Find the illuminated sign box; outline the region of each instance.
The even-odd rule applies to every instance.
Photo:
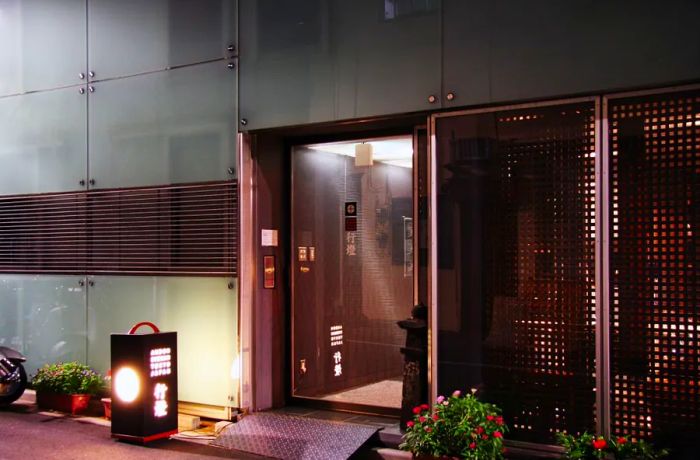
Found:
[[[112,436],[121,439],[143,443],[167,437],[178,432],[177,349],[177,332],[161,333],[153,323],[138,323],[126,334],[111,334],[112,403]],[[154,334],[135,334],[136,330],[143,325],[152,327]]]

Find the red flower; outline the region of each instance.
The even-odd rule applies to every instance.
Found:
[[[421,423],[425,423],[426,419],[424,416],[420,416],[419,418],[419,422]]]
[[[423,410],[427,410],[429,409],[429,405],[427,404],[423,404],[419,407]]]
[[[421,411],[421,407],[419,406],[417,406],[413,408],[413,413],[415,414],[419,414]]]
[[[472,442],[472,444],[471,442],[469,446],[470,448],[471,449],[475,449],[476,447],[476,443]]]
[[[499,431],[494,431],[493,433],[493,437],[496,438],[502,438],[503,436],[501,432]]]
[[[492,421],[496,418],[492,415],[489,415],[485,418],[489,421]]]
[[[617,439],[617,443],[620,445],[627,443],[627,439],[624,437],[618,437]]]
[[[406,424],[407,427],[410,428],[414,426],[414,422],[412,421],[408,421]]]
[[[439,416],[436,412],[435,414],[433,414],[432,418],[434,421],[438,421],[440,417]]]
[[[502,416],[498,416],[496,419],[496,423],[499,425],[503,425],[504,424],[504,420]]]
[[[599,438],[593,441],[593,447],[598,450],[600,450],[604,449],[607,445],[606,441],[602,438]]]
[[[424,430],[429,433],[430,431],[431,433],[432,429],[430,426],[426,426],[425,425]]]
[[[483,441],[484,440],[488,440],[488,435],[484,434],[482,436]]]
[[[484,430],[484,428],[480,426],[478,426],[475,431],[476,431],[477,434],[482,434]]]

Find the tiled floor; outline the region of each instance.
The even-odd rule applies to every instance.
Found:
[[[378,382],[323,396],[321,399],[331,401],[352,403],[373,406],[397,408],[401,408],[402,388],[402,381],[398,380],[384,380]]]

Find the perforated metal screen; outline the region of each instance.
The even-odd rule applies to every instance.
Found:
[[[595,103],[585,102],[441,118],[437,119],[438,239],[438,384],[440,393],[477,388],[483,397],[500,405],[511,428],[510,439],[551,443],[557,430],[595,430],[595,133]]]
[[[691,437],[700,431],[700,347],[698,339],[700,332],[700,221],[700,91],[611,100],[609,106],[611,222],[610,271],[611,293],[610,306],[611,346],[611,431],[662,441],[672,438]]]

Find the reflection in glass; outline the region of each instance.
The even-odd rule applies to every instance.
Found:
[[[3,275],[0,279],[0,345],[16,349],[27,357],[26,369],[28,374],[34,374],[38,368],[47,363],[74,361],[84,362],[86,357],[85,305],[86,299],[85,288],[78,285],[81,278],[72,276],[24,275]]]
[[[405,334],[395,322],[410,316],[413,301],[412,200],[412,138],[379,139],[363,145],[355,142],[315,145],[296,147],[293,152],[293,252],[293,395],[327,400],[396,408],[400,407],[403,358],[399,350],[405,341]]]
[[[594,110],[592,102],[577,104],[439,118],[436,127],[437,150],[438,254],[438,393],[447,394],[456,389],[478,389],[483,397],[502,406],[514,439],[538,442],[552,441],[556,430],[580,431],[593,429],[595,376],[595,247]]]

